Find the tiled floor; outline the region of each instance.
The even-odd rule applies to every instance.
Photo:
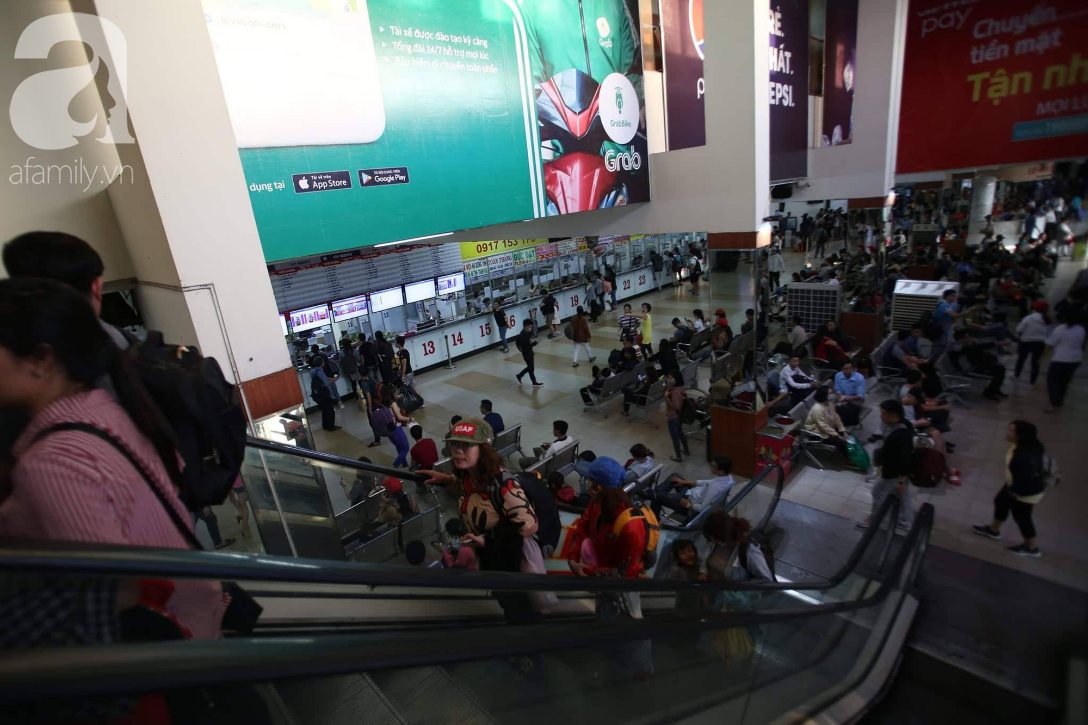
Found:
[[[962,471],[963,485],[955,489],[944,483],[934,489],[913,489],[915,506],[931,501],[937,510],[934,544],[1088,591],[1088,497],[1082,472],[1088,460],[1079,432],[1088,422],[1088,365],[1079,370],[1064,411],[1057,416],[1041,413],[1045,400],[1043,381],[1035,388],[1023,382],[1006,381],[1007,400],[997,404],[978,398],[969,399],[970,408],[956,407],[948,439],[958,444],[950,463]],[[686,477],[706,474],[705,440],[691,441],[693,456],[678,465],[667,460],[673,454],[660,405],[651,416],[651,423],[633,422],[619,415],[619,401],[609,403],[610,417],[583,412],[577,390],[589,382],[591,364],[571,368],[572,345],[563,337],[550,341],[542,336],[537,351],[537,375],[545,387],[518,386],[513,377],[523,365],[513,346],[508,354],[494,349],[457,362],[457,368],[432,370],[417,377],[417,385],[428,404],[415,415],[429,437],[441,438],[452,415],[477,415],[479,400],[489,398],[508,425],[522,423],[524,450],[551,438],[551,421],[564,418],[583,448],[624,461],[632,444],[640,441],[656,452],[656,460]],[[1002,544],[976,536],[968,526],[990,519],[992,499],[1001,484],[1005,450],[1004,433],[1008,422],[1021,416],[1038,424],[1045,444],[1061,465],[1066,479],[1035,508],[1042,560],[1022,559],[1007,552]],[[686,290],[672,289],[638,299],[652,303],[656,338],[667,335],[672,316],[689,316],[695,307],[708,312],[723,306],[737,330],[752,297],[751,266],[742,262],[735,274],[713,273],[697,299]],[[784,498],[850,519],[864,519],[871,505],[870,486],[860,474],[837,470],[828,458],[825,472],[806,465],[796,469],[787,484]],[[372,438],[364,418],[351,401],[337,419],[343,430],[330,435],[316,428],[317,448],[350,457],[366,456],[378,463],[391,463],[396,452],[387,440],[378,448],[365,447]],[[594,326],[591,346],[601,362],[613,347],[616,314],[607,314]],[[1062,262],[1057,277],[1048,286],[1052,303],[1063,295],[1082,263]],[[1011,520],[1004,529],[1005,545],[1020,542]],[[804,265],[804,255],[786,253],[790,272]],[[876,414],[868,416],[864,438],[877,426]],[[700,387],[706,389],[708,370],[701,369]]]

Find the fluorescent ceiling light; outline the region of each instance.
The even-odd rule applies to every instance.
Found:
[[[374,245],[376,247],[383,247],[420,241],[424,240],[444,237],[453,235],[453,232],[448,232],[446,233],[436,234],[412,238]]]

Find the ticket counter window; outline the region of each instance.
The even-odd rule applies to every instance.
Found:
[[[337,345],[333,331],[331,310],[327,304],[313,307],[295,310],[288,313],[289,325],[293,339],[291,350],[292,358],[298,366],[307,364],[312,346],[316,345],[319,350]]]
[[[457,273],[437,278],[437,296],[435,302],[435,307],[438,318],[440,324],[463,317],[467,314],[466,286],[464,273]]]
[[[402,334],[407,331],[407,318],[403,290],[400,286],[376,292],[370,294],[370,322],[372,330],[376,332],[381,331],[387,339]]]
[[[356,296],[331,303],[334,325],[334,331],[337,335],[337,340],[345,331],[355,340],[361,334],[366,334],[368,338],[372,335],[369,317],[369,301],[366,295]]]
[[[437,307],[436,303],[437,287],[434,278],[409,284],[404,286],[406,326],[409,331],[425,330],[435,327],[437,323]]]

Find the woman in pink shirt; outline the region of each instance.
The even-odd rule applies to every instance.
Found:
[[[12,448],[14,463],[9,490],[0,491],[0,537],[181,549],[191,548],[191,518],[178,497],[179,462],[171,431],[122,352],[111,342],[87,300],[65,284],[39,279],[0,280],[0,318],[8,322],[0,328],[0,406],[23,410],[31,420]],[[153,608],[172,619],[184,635],[203,639],[219,637],[225,600],[220,583],[199,581],[141,582],[138,591],[112,592],[117,612],[137,602]],[[109,641],[118,632],[107,625],[97,639]],[[56,625],[81,630],[81,622],[60,622]],[[107,378],[116,396],[102,389]],[[72,425],[91,427],[99,432],[72,429]],[[146,479],[128,456],[147,474]],[[169,514],[160,499],[173,509]]]

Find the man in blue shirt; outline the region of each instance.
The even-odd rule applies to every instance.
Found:
[[[860,421],[860,412],[865,400],[866,384],[865,378],[855,370],[854,363],[849,360],[844,362],[842,368],[834,377],[834,391],[837,398],[836,409],[845,426],[857,425]]]
[[[485,399],[480,402],[480,412],[484,419],[491,427],[493,432],[496,436],[505,429],[503,418],[497,413],[493,412],[493,406],[492,401]]]
[[[954,319],[963,315],[963,313],[956,310],[956,297],[957,293],[955,289],[947,289],[942,296],[942,301],[937,306],[934,312],[935,322],[940,325],[945,332],[946,338],[950,338]]]

